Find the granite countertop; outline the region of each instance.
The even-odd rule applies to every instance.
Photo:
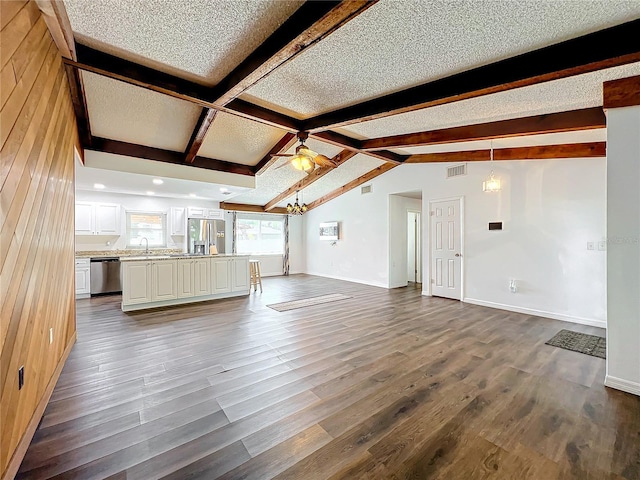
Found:
[[[120,261],[135,261],[158,260],[166,260],[198,258],[228,257],[248,257],[251,255],[245,254],[221,254],[211,255],[193,254],[181,253],[183,254],[159,255],[150,255],[124,256],[120,257]]]
[[[116,257],[137,256],[144,255],[144,249],[123,249],[119,250],[84,251],[76,251],[75,256],[78,258],[89,258],[112,257]],[[152,249],[149,256],[163,256],[183,253],[181,249]]]

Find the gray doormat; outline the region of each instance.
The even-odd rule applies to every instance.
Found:
[[[342,300],[351,298],[353,297],[341,294],[330,294],[326,295],[298,300],[268,305],[267,306],[277,311],[282,312],[286,311],[310,306]]]
[[[579,332],[575,332],[563,329],[559,332],[550,340],[545,344],[601,358],[606,358],[606,339],[602,337],[587,334]]]

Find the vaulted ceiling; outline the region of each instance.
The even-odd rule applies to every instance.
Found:
[[[502,159],[604,156],[605,118],[602,108],[602,82],[640,74],[640,4],[636,1],[596,1],[568,0],[560,2],[466,1],[381,1],[310,2],[275,0],[182,0],[173,2],[153,0],[64,0],[56,13],[74,37],[66,63],[85,150],[85,165],[130,171],[153,170],[158,161],[183,169],[198,169],[212,183],[240,186],[233,203],[256,205],[268,211],[277,211],[302,187],[304,201],[315,206],[343,191],[405,162],[488,160],[490,145]],[[297,131],[310,131],[308,147],[337,161],[337,168],[318,169],[308,176],[270,153],[294,152]],[[255,180],[255,189],[246,190],[248,176]],[[210,172],[224,173],[211,180]]]

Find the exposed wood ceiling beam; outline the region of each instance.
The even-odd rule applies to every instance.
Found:
[[[585,109],[526,117],[493,122],[398,135],[365,140],[362,143],[362,150],[374,150],[384,148],[401,148],[439,144],[492,139],[584,130],[606,127],[606,117],[601,107],[594,107]]]
[[[228,107],[222,107],[215,105],[212,99],[211,87],[205,86],[117,57],[77,43],[76,45],[77,61],[64,59],[65,63],[74,67],[167,95],[208,108],[212,108],[234,114],[238,114],[244,117],[284,129],[295,131],[300,130],[300,122],[293,118],[249,103],[241,100],[234,100]]]
[[[222,106],[233,100],[254,84],[271,73],[275,69],[289,61],[313,44],[321,40],[377,2],[377,0],[348,0],[344,1],[307,1],[294,12],[285,22],[239,65],[213,88],[212,100],[216,104]]]
[[[554,159],[606,157],[606,142],[592,142],[585,143],[550,145],[494,149],[492,158],[496,161],[519,160]],[[434,153],[412,155],[406,160],[406,164],[415,163],[460,162],[491,161],[491,149],[481,149],[481,150]]]
[[[254,170],[256,175],[261,175],[277,161],[279,158],[274,156],[285,152],[297,142],[297,136],[293,133],[287,132],[264,157],[255,165]]]
[[[195,127],[187,146],[185,150],[185,157],[184,159],[185,163],[192,163],[196,157],[208,131],[216,116],[218,111],[214,109],[203,108]]]
[[[72,28],[65,8],[63,2],[52,0],[36,0],[36,3],[41,12],[50,33],[59,51],[63,57],[73,60],[76,60],[75,42]]]
[[[333,145],[351,150],[357,153],[363,153],[376,158],[395,164],[402,164],[408,157],[408,156],[385,150],[371,151],[364,151],[362,147],[364,142],[333,131],[324,131],[320,132],[309,134],[310,138],[314,138]]]
[[[265,211],[263,207],[259,205],[239,204],[236,203],[220,202],[220,208],[225,210],[258,213],[283,214],[287,214],[286,208],[275,208],[269,211],[270,212]]]
[[[70,94],[74,110],[80,143],[83,148],[90,148],[92,144],[92,138],[88,112],[87,107],[85,94],[81,76],[78,70],[68,65],[64,65],[69,87]]]
[[[604,82],[603,87],[603,104],[604,108],[615,108],[640,105],[640,76],[636,76]]]
[[[147,159],[161,162],[184,165],[184,153],[167,150],[98,137],[92,137],[90,150]],[[194,167],[243,175],[254,176],[253,168],[250,166],[197,156],[190,165]]]
[[[105,53],[77,43],[76,47],[78,58],[77,62],[65,59],[65,63],[76,68],[98,74],[190,102],[206,108],[211,108],[236,115],[293,132],[302,131],[302,122],[293,118],[237,98],[223,107],[214,104],[211,97],[211,89],[202,85]],[[324,132],[312,136],[344,148],[350,148],[360,150],[360,141],[334,132]],[[407,157],[386,151],[377,151],[369,155],[395,163],[401,163]]]
[[[626,23],[470,70],[441,79],[313,117],[303,122],[303,128],[311,132],[360,122],[466,99],[586,73],[601,69],[640,61],[640,19]]]
[[[310,210],[319,206],[365,183],[397,166],[396,164],[390,163],[385,163],[378,167],[344,185],[326,195],[323,196],[308,204],[308,209]]]
[[[329,167],[317,168],[304,178],[297,182],[286,190],[267,203],[264,207],[264,211],[269,211],[276,207],[276,205],[300,190],[304,189],[351,158],[356,155],[356,152],[349,150],[343,150],[331,159],[336,162],[337,167]]]

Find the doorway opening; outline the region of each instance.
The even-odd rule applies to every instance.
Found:
[[[407,278],[409,285],[414,284],[421,287],[422,281],[422,276],[421,234],[421,212],[408,210],[407,213]]]

